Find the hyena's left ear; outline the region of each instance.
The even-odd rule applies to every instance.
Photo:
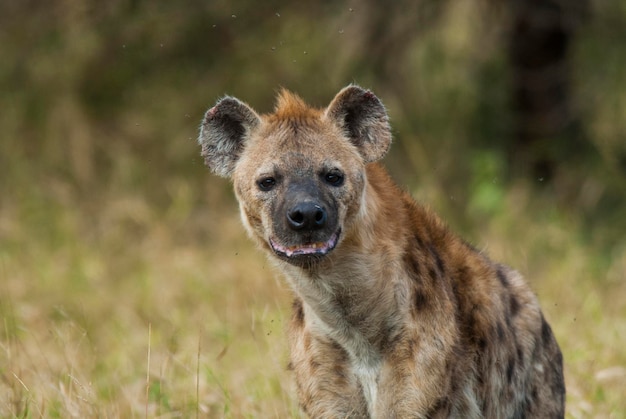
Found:
[[[391,133],[388,117],[384,106],[380,100],[371,92],[355,85],[351,85],[341,90],[332,101],[325,112],[325,117],[343,129],[346,135],[359,150],[365,162],[371,162],[381,159],[386,153],[391,143]]]
[[[245,146],[245,142],[251,131],[259,125],[261,120],[254,110],[244,103],[233,97],[225,97],[216,103],[216,105],[207,111],[203,120],[198,141],[202,148],[202,155],[207,166],[219,176],[230,177],[238,159]]]

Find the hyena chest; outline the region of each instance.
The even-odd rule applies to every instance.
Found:
[[[381,355],[368,340],[363,333],[348,322],[344,318],[331,315],[332,310],[320,310],[327,315],[323,319],[307,307],[309,327],[324,336],[331,337],[347,356],[347,363],[346,368],[347,375],[352,375],[358,386],[366,403],[369,417],[374,417],[377,410],[380,378],[383,362]]]
[[[353,371],[362,390],[364,398],[367,404],[367,408],[371,418],[375,411],[375,407],[377,403],[379,377],[381,368],[379,360],[372,363],[363,363],[363,361],[357,361],[353,366]]]

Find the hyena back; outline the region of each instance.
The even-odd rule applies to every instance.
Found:
[[[450,232],[440,219],[396,186],[377,161],[383,157],[392,141],[386,110],[375,94],[353,85],[341,90],[326,109],[312,109],[296,96],[283,90],[273,113],[261,116],[241,101],[227,96],[206,112],[199,139],[206,164],[217,174],[232,179],[242,218],[249,235],[267,252],[296,293],[289,331],[291,359],[300,405],[310,417],[434,418],[438,417],[487,418],[563,418],[565,393],[561,352],[533,294],[518,272],[495,263]]]

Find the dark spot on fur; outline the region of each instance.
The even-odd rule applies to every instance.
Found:
[[[520,308],[520,304],[518,300],[515,296],[516,295],[511,295],[510,298],[510,313],[512,316],[516,316],[519,312]]]
[[[511,358],[508,363],[507,368],[506,375],[507,373],[507,380],[509,384],[512,382],[513,375],[515,367],[515,359]]]
[[[522,364],[524,363],[524,355],[521,347],[519,345],[517,348],[517,357],[518,361]]]
[[[290,361],[287,365],[287,369],[288,371],[292,371],[294,370],[294,366],[292,362]]]
[[[334,297],[336,302],[336,306],[345,314],[346,307],[350,307],[352,304],[352,296],[348,293],[337,293]]]
[[[553,378],[553,389],[556,390],[556,394],[561,396],[565,394],[566,389],[565,388],[564,378],[562,372],[562,363],[563,361],[562,354],[557,347],[557,352],[555,356],[555,364],[558,366],[552,370]]]
[[[344,367],[340,364],[337,364],[333,365],[333,372],[337,375],[344,375],[345,373]]]
[[[394,350],[400,342],[402,342],[405,335],[405,330],[401,327],[397,327],[389,325],[383,333],[382,331],[383,337],[380,344],[382,351],[386,352],[390,352]]]
[[[480,315],[478,307],[474,306],[465,316],[459,315],[459,317],[461,324],[461,331],[467,341],[474,344],[481,352],[485,350],[487,345],[487,336],[485,336],[482,326],[479,321]]]
[[[480,402],[480,408],[481,412],[485,412],[492,409],[489,408],[491,407],[491,403],[490,399],[486,398],[483,398]]]
[[[509,282],[505,274],[501,268],[498,268],[497,271],[497,276],[499,280],[503,287],[508,288],[509,286]]]
[[[427,303],[427,299],[423,292],[419,291],[415,291],[414,302],[416,311],[420,311],[425,308],[425,307]]]
[[[344,363],[348,362],[349,358],[348,354],[343,348],[340,344],[333,340],[330,341],[330,342],[333,349],[334,350],[337,357],[336,362],[340,363]]]
[[[553,388],[556,392],[556,396],[557,395],[561,396],[565,394],[565,386],[564,382],[563,375],[559,373],[553,372]]]
[[[445,267],[444,263],[436,249],[433,245],[429,244],[428,248],[431,254],[431,255],[435,260],[439,275],[443,275],[445,271]],[[432,277],[435,278],[434,274]]]
[[[541,331],[542,339],[544,344],[548,344],[552,339],[552,332],[550,327],[543,316],[542,314],[541,319],[541,323],[542,321],[541,327]]]
[[[498,338],[501,341],[503,341],[505,337],[505,333],[504,328],[501,322],[498,322],[496,326],[496,330]]]
[[[452,280],[452,292],[457,298],[458,301],[459,291],[459,286],[458,282],[454,280],[453,282]]]
[[[443,275],[445,272],[445,266],[442,259],[440,257],[438,253],[435,253],[436,257],[437,265],[438,268],[440,273]]]
[[[563,363],[563,357],[561,351],[557,348],[556,347],[557,354],[556,352],[555,359],[556,363],[561,369],[561,367]]]
[[[533,387],[530,394],[531,398],[531,404],[534,404],[538,397],[538,391],[536,386],[533,386]]]
[[[446,397],[440,397],[435,403],[429,410],[425,417],[429,418],[437,416],[437,417],[446,416],[450,409],[450,400]]]
[[[335,364],[332,369],[334,376],[335,381],[337,385],[343,386],[347,385],[348,380],[346,374],[346,372],[344,368],[341,364]]]
[[[412,278],[416,279],[420,277],[421,275],[421,271],[417,256],[414,254],[407,254],[404,259],[408,269],[409,273],[410,273]]]
[[[485,338],[484,337],[480,337],[482,338],[478,339],[478,347],[481,352],[485,351],[487,344],[487,342]]]
[[[481,369],[477,371],[476,379],[479,387],[480,388],[482,388],[485,384],[484,373],[482,369]]]
[[[297,326],[302,327],[304,324],[304,313],[302,303],[302,301],[296,298],[293,302],[292,306],[293,314],[293,319],[295,322]]]
[[[512,318],[510,314],[511,313],[506,312],[504,315],[505,317],[505,321],[507,329],[510,330],[513,335],[513,338],[515,338],[515,330],[512,324]]]
[[[414,238],[417,245],[417,248],[421,250],[422,249],[424,248],[424,243],[420,236],[418,235],[417,234]],[[411,211],[411,209],[408,210]]]

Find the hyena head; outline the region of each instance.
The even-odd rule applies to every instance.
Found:
[[[259,115],[251,107],[233,97],[225,97],[207,112],[202,123],[199,141],[206,164],[218,175],[232,178],[243,222],[250,235],[266,249],[281,259],[300,267],[311,267],[340,245],[360,216],[366,179],[365,165],[383,157],[392,141],[387,115],[384,106],[374,94],[352,84],[340,91],[327,108],[322,110],[309,107],[298,97],[284,90],[280,94],[273,114]]]

